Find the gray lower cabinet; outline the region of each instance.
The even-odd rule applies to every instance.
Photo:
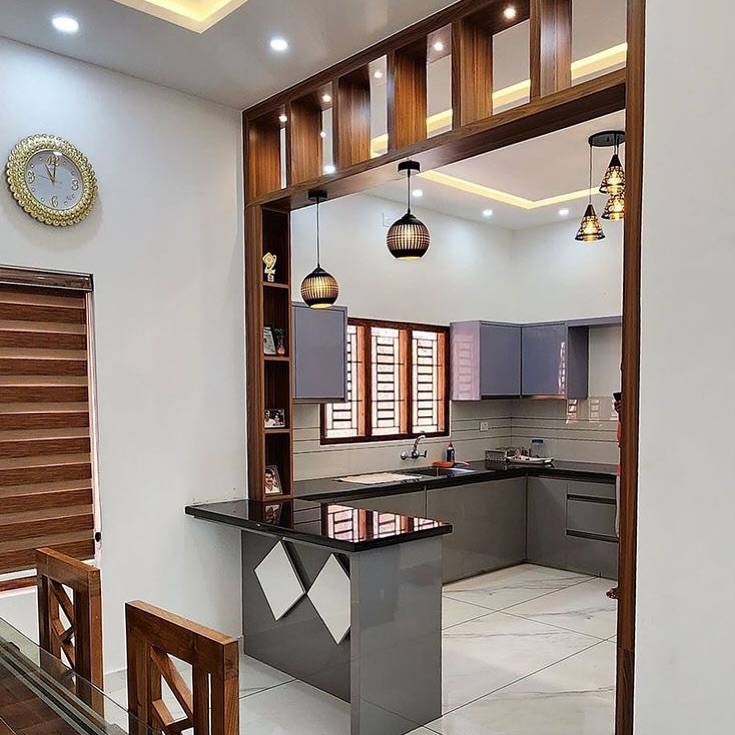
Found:
[[[538,477],[529,477],[527,481],[528,511],[527,540],[527,557],[530,562],[561,568],[566,568],[566,516],[567,480]]]
[[[426,501],[426,516],[431,519],[447,521],[453,525],[453,533],[444,537],[444,555],[443,582],[448,582],[505,567],[525,561],[526,555],[526,478],[515,478],[437,489],[427,488]]]
[[[612,483],[584,482],[560,479],[528,477],[528,522],[527,539],[528,561],[592,575],[599,575],[613,579],[617,577],[618,542],[615,533],[615,487]]]
[[[303,304],[293,303],[294,399],[321,402],[346,400],[347,392],[347,309],[343,307],[332,307],[328,309],[311,309]]]
[[[424,488],[418,488],[413,492],[386,495],[378,497],[361,499],[352,501],[348,500],[341,501],[342,505],[356,508],[372,510],[378,512],[393,513],[420,518],[425,517],[426,509],[426,494]]]

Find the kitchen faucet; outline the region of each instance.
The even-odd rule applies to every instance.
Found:
[[[411,459],[415,460],[421,458],[426,458],[428,453],[425,449],[423,453],[418,452],[419,442],[426,437],[425,433],[421,432],[416,438],[410,453],[403,451],[401,454],[401,459],[404,460]]]

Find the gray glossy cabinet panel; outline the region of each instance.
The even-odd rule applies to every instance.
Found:
[[[616,497],[615,482],[595,482],[589,481],[567,480],[567,489],[568,495],[573,496],[600,498],[615,500]]]
[[[569,535],[567,539],[567,546],[568,550],[566,568],[572,571],[597,576],[601,576],[611,579],[617,579],[618,559],[618,542],[586,538]]]
[[[347,393],[346,334],[347,326],[347,309],[342,307],[314,310],[302,304],[293,304],[294,393],[294,399],[299,400],[309,400],[320,402],[345,400]]]
[[[529,477],[527,486],[528,504],[527,553],[528,561],[565,569],[567,559],[566,538],[566,520],[567,486],[566,480],[534,477]]]
[[[451,488],[427,489],[427,518],[453,523],[453,533],[443,537],[444,551],[443,579],[445,583],[522,562],[526,557],[526,478],[515,478],[460,486]]]
[[[415,517],[425,517],[426,509],[426,494],[423,488],[413,492],[401,493],[372,498],[361,499],[353,501],[348,500],[340,501],[340,504],[356,508],[372,510],[377,512],[394,513]]]
[[[479,400],[484,397],[507,396],[519,396],[521,391],[521,326],[475,321],[469,322],[455,322],[450,325],[451,359],[451,400]]]
[[[586,398],[588,393],[588,355],[589,333],[587,327],[568,327],[564,322],[538,325],[524,326],[522,330],[522,392],[524,396],[556,396],[570,398]]]
[[[577,499],[573,497],[567,497],[567,531],[573,531],[615,539],[615,527],[616,507],[614,503],[602,502],[595,500]]]

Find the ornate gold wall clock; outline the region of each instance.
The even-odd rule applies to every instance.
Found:
[[[59,137],[45,134],[30,136],[19,142],[12,150],[7,161],[6,174],[11,193],[20,206],[33,218],[48,225],[65,226],[77,224],[89,214],[95,203],[97,191],[96,176],[89,161],[75,146]]]

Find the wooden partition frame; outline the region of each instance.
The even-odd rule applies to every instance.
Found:
[[[284,212],[309,205],[308,190],[322,189],[332,198],[358,193],[398,178],[395,164],[408,158],[420,161],[425,171],[559,130],[626,108],[626,202],[623,301],[623,418],[621,527],[619,569],[621,598],[619,602],[616,735],[632,735],[635,637],[635,576],[636,562],[640,332],[640,271],[643,141],[645,0],[627,0],[628,62],[626,68],[571,86],[571,0],[522,0],[519,20],[531,19],[531,100],[527,103],[494,115],[488,91],[492,89],[492,43],[485,34],[486,24],[497,18],[506,4],[505,0],[461,0],[450,7],[243,112],[245,131],[255,122],[272,117],[287,104],[329,84],[335,85],[336,174],[300,181],[291,178],[286,187],[264,191],[262,184],[272,169],[272,146],[259,151],[257,136],[246,135],[246,181],[260,184],[246,190],[246,269],[250,283],[259,283],[263,212],[274,207]],[[421,110],[426,98],[414,52],[430,34],[451,24],[453,51],[453,128],[449,131],[427,139],[415,118],[402,114],[414,105]],[[265,500],[260,490],[266,439],[259,416],[251,420],[252,409],[262,405],[261,313],[258,309],[258,297],[247,291],[249,485],[252,499]],[[387,154],[371,159],[364,110],[369,98],[363,73],[369,63],[383,55],[389,58],[388,105],[391,137]],[[318,166],[314,160],[303,168],[315,172]],[[290,154],[301,161],[302,154]]]
[[[239,735],[239,651],[237,638],[229,637],[143,602],[135,601],[125,605],[126,623],[128,690],[128,709],[139,721],[166,735],[175,735],[193,727],[193,735]],[[184,718],[175,720],[162,700],[162,681],[166,682],[184,712]],[[189,688],[176,668],[171,656],[192,666],[193,693]],[[136,732],[136,723],[131,723],[131,735]]]
[[[39,635],[39,646],[60,660],[63,654],[67,658],[72,669],[84,679],[99,689],[103,689],[103,657],[101,583],[99,569],[49,548],[36,549]],[[60,617],[61,610],[69,621],[69,627],[65,626]],[[72,600],[67,593],[65,587],[72,589]]]

